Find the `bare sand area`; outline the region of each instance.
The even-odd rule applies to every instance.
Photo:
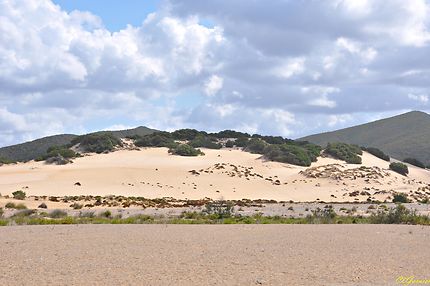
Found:
[[[225,198],[230,200],[251,199],[271,199],[279,201],[289,201],[302,202],[309,201],[342,202],[389,201],[395,191],[407,193],[412,201],[418,201],[430,195],[430,171],[409,166],[410,174],[406,177],[388,170],[389,163],[365,152],[362,157],[363,165],[346,164],[341,161],[329,158],[320,158],[309,168],[274,162],[267,162],[258,155],[232,149],[212,150],[204,149],[206,156],[192,157],[185,157],[169,155],[166,148],[149,148],[140,150],[122,150],[106,154],[95,154],[75,159],[73,164],[61,166],[47,165],[41,162],[30,162],[0,167],[0,192],[3,196],[8,195],[17,190],[24,190],[28,195],[47,196],[98,195],[102,196],[113,195],[134,196],[150,198],[172,197],[178,199],[201,199],[207,197],[213,199]]]
[[[396,285],[397,276],[413,276],[423,279],[430,279],[429,247],[430,227],[398,225],[202,225],[77,225],[73,226],[32,226],[0,228],[0,285]]]

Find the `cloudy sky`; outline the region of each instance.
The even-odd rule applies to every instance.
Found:
[[[165,130],[170,130],[187,127],[210,131],[230,129],[296,138],[316,132],[332,130],[412,110],[429,110],[430,54],[430,2],[422,0],[363,1],[347,0],[318,1],[306,0],[252,0],[159,0],[98,0],[0,0],[0,147],[57,133],[83,133],[97,130],[125,128],[142,125]]]

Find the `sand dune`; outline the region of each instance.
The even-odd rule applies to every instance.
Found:
[[[425,188],[423,194],[429,191],[430,176],[428,171],[410,166],[410,175],[405,177],[388,170],[389,163],[364,152],[362,166],[373,168],[364,175],[376,171],[384,174],[382,178],[373,179],[346,177],[340,179],[328,178],[313,178],[303,174],[308,168],[273,162],[267,162],[258,155],[236,150],[204,150],[206,156],[194,157],[184,157],[169,155],[166,148],[149,148],[139,151],[122,150],[107,154],[94,154],[76,159],[73,164],[61,166],[47,165],[41,162],[32,162],[0,167],[0,194],[9,195],[14,191],[22,189],[29,195],[53,195],[57,196],[74,195],[110,195],[141,196],[149,198],[170,197],[181,199],[199,199],[207,197],[214,199],[222,198],[229,199],[272,199],[282,201],[364,201],[369,198],[383,201],[394,192],[398,191],[413,194],[420,188]],[[321,158],[310,166],[325,169],[327,165],[335,164],[343,173],[350,169],[353,175],[361,165],[349,165],[331,158]]]

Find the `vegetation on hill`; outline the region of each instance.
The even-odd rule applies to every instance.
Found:
[[[204,155],[204,153],[200,150],[193,147],[187,144],[178,144],[178,145],[172,148],[170,148],[168,152],[174,155],[185,156],[195,156]]]
[[[98,153],[109,152],[113,150],[118,146],[122,146],[122,143],[120,139],[116,137],[110,132],[101,132],[99,133],[94,133],[80,136],[75,138],[71,141],[71,145],[79,144],[79,147],[85,152],[93,152]]]
[[[328,144],[324,152],[334,157],[335,158],[345,161],[346,163],[353,164],[361,164],[362,160],[360,156],[357,155],[362,155],[362,151],[358,146],[344,143],[328,143]]]
[[[77,153],[70,149],[66,146],[52,146],[48,148],[47,153],[35,159],[37,161],[42,161],[59,156],[66,159],[72,159],[77,157],[81,155]]]
[[[329,142],[343,142],[351,144],[356,144],[360,146],[370,146],[378,148],[382,150],[391,157],[399,159],[410,157],[413,158],[418,158],[427,165],[430,165],[430,152],[428,152],[430,139],[430,115],[423,112],[414,111],[400,115],[376,121],[361,125],[335,131],[308,136],[298,140],[306,140],[324,147]]]
[[[194,139],[189,142],[189,146],[190,145],[195,148],[200,147],[211,149],[221,149],[222,147],[222,145],[216,142],[217,140],[217,138],[208,136],[197,135]]]
[[[17,162],[15,161],[4,158],[0,157],[0,166],[6,164],[13,164]]]
[[[407,165],[404,164],[399,162],[394,162],[389,165],[390,170],[394,171],[405,176],[407,176],[407,175],[409,172]]]
[[[403,161],[403,162],[408,163],[417,167],[422,168],[426,168],[426,166],[422,162],[417,159],[413,158],[405,158]]]
[[[139,147],[163,147],[172,148],[176,146],[178,144],[174,142],[174,141],[170,133],[166,132],[158,132],[140,137],[135,137],[135,145]]]
[[[384,152],[377,148],[371,147],[361,147],[362,150],[367,152],[381,159],[386,161],[390,161],[390,157],[384,153]]]

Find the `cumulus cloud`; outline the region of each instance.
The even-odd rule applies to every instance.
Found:
[[[159,9],[145,18],[140,26],[130,26],[116,32],[107,31],[100,16],[84,11],[66,12],[49,0],[3,0],[0,6],[0,146],[59,132],[78,133],[100,129],[146,125],[150,127],[169,130],[186,127],[214,130],[233,128],[247,131],[296,137],[349,124],[359,123],[361,119],[413,109],[422,109],[428,102],[430,71],[429,3],[424,0],[364,1],[342,0],[320,1],[233,1],[222,0],[206,1],[179,0],[162,2]],[[309,124],[314,118],[319,124]]]

